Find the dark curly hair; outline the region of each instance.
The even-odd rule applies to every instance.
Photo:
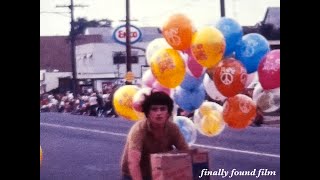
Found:
[[[149,96],[145,95],[145,99],[143,103],[142,104],[142,109],[146,117],[148,117],[150,110],[151,105],[165,105],[168,107],[168,111],[171,117],[172,113],[173,107],[173,101],[170,96],[165,93],[166,92],[158,91],[154,92],[154,90],[152,90],[150,95]]]

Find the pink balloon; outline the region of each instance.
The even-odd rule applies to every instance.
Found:
[[[280,87],[280,49],[276,49],[271,51],[265,55],[259,64],[258,69],[258,71],[259,81],[264,90],[273,89]]]
[[[191,49],[190,48],[185,51],[184,51],[187,55],[188,53],[187,66],[191,73],[194,77],[198,78],[204,73],[205,69],[205,68],[198,63],[195,59],[191,52]]]
[[[142,77],[142,84],[146,86],[151,88],[154,82],[156,82],[156,80],[152,73],[151,69],[149,69],[145,71]]]
[[[170,96],[171,91],[172,90],[163,86],[157,81],[155,81],[152,86],[152,87],[156,93],[156,91],[162,91],[166,93]]]
[[[133,106],[134,110],[139,111],[137,112],[142,112],[142,103],[140,101],[136,100],[137,101],[133,101]]]
[[[152,89],[148,87],[144,87],[146,88],[142,88],[138,90],[133,97],[133,102],[132,107],[133,105],[134,110],[141,112],[142,112],[142,103],[144,102],[145,98],[146,95],[150,95]]]

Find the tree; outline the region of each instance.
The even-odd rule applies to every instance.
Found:
[[[77,18],[76,22],[75,20],[74,23],[74,32],[76,35],[83,34],[85,33],[86,28],[91,27],[111,27],[112,23],[112,20],[107,19],[95,20],[91,20],[89,21],[85,18]]]

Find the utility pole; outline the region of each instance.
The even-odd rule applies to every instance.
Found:
[[[131,50],[130,33],[131,35],[130,30],[130,0],[126,0],[126,67],[127,73],[131,71]],[[125,81],[127,82],[124,84],[130,85],[128,84],[132,84],[132,82]]]
[[[220,0],[220,7],[221,17],[225,17],[225,1],[224,0]]]
[[[60,8],[63,7],[63,8],[68,7],[70,10],[70,14],[71,19],[70,24],[71,27],[69,35],[70,41],[71,56],[72,72],[72,88],[74,96],[77,96],[78,92],[78,86],[77,77],[76,66],[75,49],[75,45],[76,35],[74,31],[74,7],[89,7],[86,5],[74,5],[73,0],[70,0],[70,5],[57,5],[56,7]]]

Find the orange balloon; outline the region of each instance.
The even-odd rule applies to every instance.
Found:
[[[229,127],[239,129],[245,128],[249,125],[250,125],[252,121],[256,116],[256,105],[253,100],[249,97],[245,95],[241,94],[237,94],[236,96],[228,98],[225,103],[223,107],[223,118]]]
[[[193,29],[192,21],[186,16],[182,14],[175,14],[171,16],[170,16],[164,24],[163,23],[162,29],[162,33],[164,37],[170,46],[177,50],[185,50],[189,48],[191,44],[192,39]]]
[[[163,86],[167,88],[174,88],[181,84],[184,79],[185,74],[186,72],[185,63],[184,61],[179,54],[178,51],[170,48],[171,49],[162,49],[156,52],[151,58],[151,69],[152,73],[158,82]]]
[[[212,78],[217,88],[221,94],[227,97],[231,97],[243,91],[244,90],[247,79],[247,71],[240,61],[237,60],[233,58],[223,59],[214,69],[210,70],[215,72],[213,72],[213,78]]]

